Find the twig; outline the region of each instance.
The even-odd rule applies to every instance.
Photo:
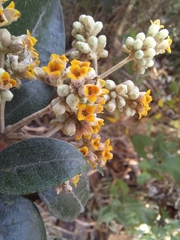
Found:
[[[105,72],[100,75],[99,74],[99,78],[105,78],[106,77],[115,71],[120,68],[124,65],[133,60],[134,59],[130,56],[128,56],[128,57],[121,61],[117,64]]]
[[[97,75],[98,75],[98,68],[97,59],[97,55],[95,52],[93,55],[92,62],[94,69]]]
[[[1,98],[3,97],[0,96],[0,133],[3,133],[5,129],[5,119],[4,115],[5,107],[5,100]]]
[[[37,118],[39,118],[43,116],[44,115],[49,112],[50,108],[50,105],[49,105],[43,109],[39,110],[39,111],[34,113],[27,117],[12,125],[7,126],[4,133],[7,135],[8,135],[18,129],[29,123],[33,120]]]
[[[44,137],[50,137],[58,131],[65,125],[61,123],[59,125],[53,128],[43,135],[41,136]]]

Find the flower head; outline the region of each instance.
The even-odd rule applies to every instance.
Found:
[[[0,75],[0,89],[5,90],[5,89],[7,90],[16,86],[16,82],[15,80],[10,78],[10,76],[8,72],[3,71]]]
[[[95,121],[95,115],[93,114],[102,112],[103,108],[102,106],[98,104],[91,106],[84,104],[78,104],[77,106],[78,110],[78,114],[77,117],[79,121],[86,120],[84,121],[91,122]]]
[[[71,65],[69,69],[68,77],[72,79],[73,80],[78,80],[86,76],[87,74],[91,69],[89,66],[91,64],[88,62],[81,62],[75,59],[76,60],[71,61]]]
[[[140,107],[138,104],[137,109],[138,114],[139,112],[139,119],[143,116],[147,116],[148,111],[152,108],[149,107],[149,103],[153,100],[151,95],[150,94],[150,90],[148,90],[142,97],[141,95],[139,99]]]
[[[49,75],[56,77],[60,76],[64,67],[63,68],[63,64],[62,62],[59,58],[55,58],[55,59],[49,61],[48,66],[43,66],[42,69]]]

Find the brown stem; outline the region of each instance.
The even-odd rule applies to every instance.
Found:
[[[50,137],[62,128],[64,125],[65,124],[61,123],[59,125],[53,128],[43,135],[41,136],[44,137]]]
[[[121,61],[117,64],[105,72],[100,75],[99,74],[99,78],[105,78],[106,77],[115,71],[120,68],[124,65],[133,60],[134,59],[130,56],[128,56],[128,57]]]
[[[43,109],[40,110],[34,113],[27,117],[12,125],[7,126],[4,133],[7,135],[8,135],[13,132],[22,127],[25,125],[26,125],[32,121],[33,120],[41,117],[50,111],[50,105],[49,105]]]
[[[5,119],[4,115],[5,109],[5,101],[0,95],[0,133],[3,133],[5,129]]]

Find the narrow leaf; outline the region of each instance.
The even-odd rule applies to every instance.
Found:
[[[84,211],[84,206],[87,202],[89,198],[89,184],[87,174],[87,172],[84,172],[81,177],[78,183],[76,188],[74,187],[73,186],[73,191],[69,193],[65,193],[64,191],[57,195],[56,192],[52,189],[40,192],[39,195],[41,199],[46,205],[50,213],[57,218],[63,221],[70,222],[71,222],[76,218],[77,218],[80,213]]]
[[[46,240],[46,234],[44,224],[36,206],[30,201],[29,200],[19,196],[0,195],[0,239],[3,240]]]
[[[82,154],[73,146],[67,142],[55,139],[39,138],[30,138],[11,145],[7,147],[2,151],[0,153],[0,177],[1,181],[0,188],[0,192],[4,194],[17,194],[21,195],[40,191],[44,190],[49,189],[62,183],[76,175],[80,173],[83,169],[87,167],[86,161]]]

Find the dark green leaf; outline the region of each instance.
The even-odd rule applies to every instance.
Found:
[[[89,198],[89,184],[87,174],[87,172],[84,172],[81,177],[78,183],[76,188],[74,187],[73,186],[73,191],[69,193],[65,193],[64,191],[57,195],[55,191],[52,189],[40,192],[39,195],[41,199],[46,205],[50,213],[57,218],[63,221],[70,222],[77,218],[79,214],[83,211],[84,211],[84,206],[87,202]]]
[[[36,206],[30,201],[29,200],[19,196],[16,196],[0,195],[0,240],[46,240],[46,234],[44,224]]]
[[[151,163],[151,161],[149,162],[150,161],[143,159],[145,160],[142,160],[139,164],[139,166],[142,170],[147,171],[145,170],[150,170],[152,167],[150,163]]]
[[[144,184],[153,177],[150,176],[152,175],[147,172],[143,172],[143,173],[137,176],[137,182],[139,185],[143,185]]]
[[[58,0],[45,0],[41,1],[33,0],[16,0],[16,9],[20,10],[22,15],[18,21],[13,23],[9,27],[10,32],[16,35],[26,34],[26,29],[30,30],[33,36],[35,36],[38,40],[35,47],[39,54],[39,58],[41,62],[41,65],[45,65],[48,63],[51,53],[63,54],[65,51],[65,35],[63,17],[60,1]],[[33,81],[27,82],[23,85],[20,90],[16,89],[13,90],[14,97],[13,100],[7,103],[6,114],[6,126],[12,124],[33,113],[45,107],[49,103],[53,93],[53,87],[45,85],[45,84],[38,81]]]
[[[121,190],[123,197],[124,197],[128,194],[129,190],[129,188],[126,182],[125,182],[120,179],[117,180],[117,185]]]
[[[39,110],[47,106],[51,99],[53,91],[53,87],[46,85],[38,80],[36,81],[29,81],[26,83],[22,85],[20,89],[13,89],[12,91],[14,95],[12,101],[6,103],[5,114],[5,120],[6,126],[11,125]]]
[[[62,183],[71,178],[82,171],[87,165],[86,161],[82,154],[73,146],[67,142],[55,139],[41,138],[31,138],[11,145],[7,147],[2,151],[0,153],[0,177],[1,181],[0,188],[0,192],[6,194],[17,194],[21,195],[49,189]]]
[[[145,149],[144,151],[145,147],[150,146],[152,145],[152,141],[151,138],[146,135],[136,134],[138,135],[133,136],[132,141],[134,145],[136,151],[140,156],[145,157],[146,157],[146,152]]]
[[[104,176],[104,169],[98,166],[96,167],[99,173],[103,176]]]

